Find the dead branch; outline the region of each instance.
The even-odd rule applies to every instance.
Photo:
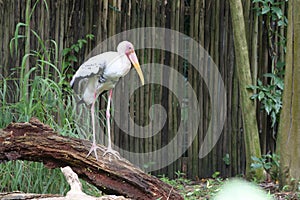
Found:
[[[85,158],[91,144],[89,141],[66,137],[60,135],[56,133],[47,125],[45,125],[33,117],[29,123],[13,123],[3,130],[0,130],[0,161],[19,160],[24,160],[35,161],[44,163],[46,167],[51,168],[70,166],[79,177],[89,182],[105,193],[119,195],[134,199],[184,199],[171,186],[163,182],[157,178],[145,173],[125,159],[112,159],[110,162],[108,157],[103,157],[98,161],[93,157]]]

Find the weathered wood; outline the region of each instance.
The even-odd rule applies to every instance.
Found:
[[[10,193],[0,193],[0,198],[4,200],[18,199],[27,200],[50,200],[70,200],[68,199],[76,200],[80,199],[81,200],[125,200],[127,199],[121,196],[109,195],[103,196],[96,198],[69,198],[68,196],[64,197],[60,196],[61,195],[41,194],[24,193],[20,192],[12,192]]]
[[[0,199],[31,199],[41,199],[56,198],[60,198],[61,196],[62,195],[50,194],[34,194],[30,193],[14,192],[9,192],[7,193],[0,193]]]
[[[103,157],[97,162],[94,157],[85,157],[91,145],[89,141],[61,136],[55,132],[47,125],[42,124],[39,120],[32,118],[29,123],[13,123],[8,126],[4,130],[0,130],[0,161],[17,160],[25,160],[43,162],[46,167],[53,168],[69,166],[78,174],[78,176],[94,185],[105,193],[110,194],[122,195],[134,199],[183,199],[171,186],[154,177],[147,174],[124,159],[119,160],[115,159],[109,161],[109,157]]]

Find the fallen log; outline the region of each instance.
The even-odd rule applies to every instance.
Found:
[[[42,123],[37,119],[33,118],[27,123],[12,123],[3,130],[0,130],[0,161],[21,160],[35,161],[44,163],[47,168],[54,168],[70,166],[79,177],[94,185],[106,194],[122,195],[127,198],[138,199],[174,199],[179,200],[183,198],[173,187],[163,182],[157,178],[145,173],[125,159],[113,159],[110,161],[108,156],[102,157],[98,161],[92,156],[86,158],[86,155],[91,145],[90,141],[73,138],[65,137],[58,134],[49,126]]]

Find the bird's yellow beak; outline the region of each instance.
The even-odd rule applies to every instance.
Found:
[[[130,60],[137,72],[139,76],[142,83],[143,86],[144,84],[144,77],[141,69],[140,66],[139,62],[136,55],[134,51],[132,51],[128,56]]]

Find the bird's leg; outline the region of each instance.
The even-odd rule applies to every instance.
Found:
[[[98,148],[101,149],[98,145],[97,147],[96,140],[96,135],[95,120],[95,116],[94,118],[95,113],[95,109],[94,109],[97,96],[96,92],[95,91],[94,98],[95,98],[92,104],[91,109],[92,124],[93,132],[93,142],[90,150],[86,157],[88,157],[91,153],[92,152],[94,151],[95,156],[97,161],[98,161],[97,150]]]
[[[108,102],[106,112],[107,127],[108,135],[108,144],[107,149],[104,153],[103,156],[106,156],[104,155],[109,154],[113,155],[119,159],[120,159],[120,154],[116,151],[112,149],[111,139],[110,124],[110,106],[112,95],[113,90],[112,89],[109,91]]]

